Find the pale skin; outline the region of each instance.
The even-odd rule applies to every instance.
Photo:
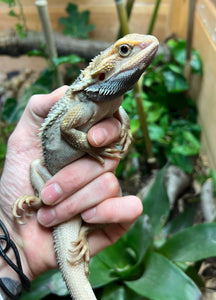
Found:
[[[142,204],[139,198],[132,196],[122,197],[119,185],[114,173],[119,161],[115,159],[106,158],[103,166],[95,160],[86,156],[72,163],[60,171],[45,184],[42,191],[42,200],[47,206],[42,208],[26,221],[25,225],[18,224],[14,219],[11,212],[11,206],[15,199],[24,194],[32,195],[33,191],[29,176],[29,166],[31,161],[41,156],[38,138],[38,130],[53,104],[64,94],[68,87],[64,86],[47,95],[36,95],[31,98],[17,126],[9,140],[6,161],[0,184],[0,218],[6,226],[11,237],[18,247],[21,257],[24,272],[30,280],[47,270],[57,267],[52,238],[52,226],[59,224],[70,219],[76,214],[81,213],[82,217],[87,223],[110,224],[104,228],[93,232],[89,235],[89,243],[91,256],[117,241],[129,228],[142,212]],[[120,122],[114,117],[103,121],[93,127],[88,133],[88,140],[91,145],[97,147],[106,146],[119,138],[121,127]],[[0,277],[5,277],[4,271],[8,274],[8,268],[5,264],[1,266]]]

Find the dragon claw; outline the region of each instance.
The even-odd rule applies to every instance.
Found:
[[[68,250],[69,252],[69,256],[68,260],[70,264],[74,265],[78,264],[84,257],[85,265],[85,272],[87,277],[89,273],[89,270],[90,252],[87,239],[88,229],[82,228],[81,230],[78,238],[77,241],[71,243],[72,247],[72,248]]]
[[[23,195],[15,200],[12,207],[12,213],[14,217],[19,224],[24,224],[22,220],[20,220],[24,217],[28,217],[32,216],[32,210],[34,209],[38,209],[41,205],[41,201],[38,197],[34,196],[27,195]]]

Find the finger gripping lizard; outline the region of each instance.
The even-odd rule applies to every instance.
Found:
[[[103,164],[105,157],[119,157],[119,151],[112,147],[93,148],[87,141],[87,132],[92,126],[101,120],[115,115],[120,121],[122,126],[120,137],[118,143],[121,147],[120,155],[125,152],[131,142],[131,136],[128,116],[121,106],[123,93],[131,89],[154,58],[158,48],[158,41],[154,36],[137,34],[129,34],[119,40],[107,49],[94,58],[89,65],[69,88],[65,94],[51,109],[41,128],[40,135],[43,157],[32,162],[30,173],[31,182],[35,192],[34,196],[25,195],[18,198],[13,205],[13,215],[19,221],[23,214],[29,217],[31,209],[38,209],[42,204],[40,195],[43,185],[56,173],[65,166],[87,154],[93,157]],[[71,296],[75,300],[92,300],[96,299],[88,280],[89,249],[87,240],[88,224],[83,225],[81,218],[79,215],[68,221],[55,227],[53,231],[54,245],[59,266]]]

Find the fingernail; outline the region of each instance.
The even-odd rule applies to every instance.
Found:
[[[41,210],[40,208],[37,214],[37,219],[40,224],[46,227],[47,226],[52,225],[52,223],[54,220],[56,216],[55,211],[54,209],[41,208]]]
[[[88,220],[94,217],[96,212],[96,208],[92,208],[87,210],[81,214],[83,220],[87,221]]]
[[[49,185],[43,189],[42,188],[41,196],[44,203],[48,205],[57,203],[59,199],[63,192],[61,188],[57,183],[54,183]]]
[[[97,146],[103,144],[106,140],[108,135],[107,131],[103,128],[96,128],[93,130],[92,137],[94,141]]]

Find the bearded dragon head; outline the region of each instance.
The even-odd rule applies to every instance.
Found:
[[[158,40],[153,35],[129,34],[118,40],[115,44],[114,44],[94,58],[87,68],[83,71],[73,85],[73,92],[83,91],[87,96],[87,97],[93,101],[102,101],[111,100],[122,95],[127,91],[131,89],[152,61],[157,51],[159,44]]]

